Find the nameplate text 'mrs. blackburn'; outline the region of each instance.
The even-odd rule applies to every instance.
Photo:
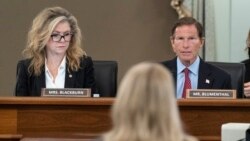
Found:
[[[87,88],[42,88],[41,95],[41,96],[48,97],[91,97],[91,89]]]

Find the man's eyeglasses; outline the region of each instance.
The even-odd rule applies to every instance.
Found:
[[[62,38],[63,38],[65,42],[69,42],[70,41],[72,36],[73,36],[73,34],[69,32],[70,33],[65,33],[62,35],[58,33],[53,33],[51,36],[51,37],[54,42],[58,42],[62,40]]]

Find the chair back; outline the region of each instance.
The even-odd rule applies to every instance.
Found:
[[[230,74],[231,78],[231,82],[232,88],[237,90],[237,98],[244,98],[244,86],[245,70],[245,65],[243,63],[239,63],[223,62],[207,62],[209,63],[220,68],[225,71],[229,74]]]
[[[93,60],[93,65],[95,74],[96,84],[98,92],[99,93],[101,97],[114,97],[116,96],[117,86],[117,79],[118,65],[116,61],[109,61],[97,60]]]

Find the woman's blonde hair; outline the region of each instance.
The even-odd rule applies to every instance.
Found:
[[[31,59],[31,62],[29,68],[29,72],[38,75],[40,74],[45,62],[45,48],[46,44],[49,40],[54,29],[58,23],[64,22],[68,22],[70,26],[73,35],[69,45],[69,47],[66,52],[66,56],[67,62],[69,66],[69,69],[76,71],[80,68],[80,62],[82,57],[87,54],[84,51],[81,47],[82,38],[81,31],[78,25],[77,20],[72,14],[65,9],[64,9],[60,7],[50,7],[52,8],[47,8],[42,11],[37,15],[33,21],[32,25],[28,34],[27,45],[25,49],[23,50],[23,54],[26,58]]]
[[[172,76],[170,72],[165,68],[159,64],[153,63],[140,63],[129,70],[121,82],[118,92],[117,97],[112,109],[113,128],[111,131],[104,135],[104,140],[107,141],[181,141],[188,140],[189,136],[188,136],[183,132],[181,122],[179,115],[178,109],[174,95],[175,95]]]

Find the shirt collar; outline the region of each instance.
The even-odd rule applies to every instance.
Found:
[[[66,67],[66,56],[64,56],[64,57],[58,69],[58,70],[61,69],[65,69]],[[45,71],[48,71],[47,62],[47,58],[45,58]]]
[[[200,62],[200,58],[197,56],[196,60],[191,64],[188,68],[190,71],[191,72],[196,75],[198,75],[199,66]],[[178,56],[177,58],[177,74],[182,73],[182,72],[184,68],[185,70],[186,66],[182,64]]]
[[[66,66],[66,57],[65,55],[60,65],[59,69],[64,69]]]

